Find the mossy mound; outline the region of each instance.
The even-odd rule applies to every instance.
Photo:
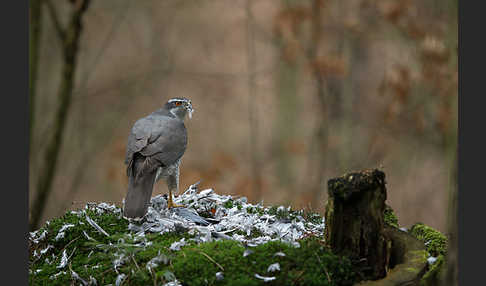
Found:
[[[294,243],[273,240],[253,247],[232,239],[217,239],[207,242],[197,240],[194,233],[183,228],[171,232],[159,233],[137,233],[129,230],[130,222],[121,216],[121,209],[102,203],[101,205],[89,205],[83,210],[70,212],[47,223],[41,229],[30,234],[29,285],[182,285],[353,285],[359,278],[348,258],[333,254],[325,247],[320,237],[312,235],[299,239]],[[246,210],[268,216],[273,214],[282,220],[289,221],[303,213],[284,208],[269,208],[255,207],[249,210],[247,205]],[[303,216],[310,222],[322,222],[322,217],[315,214],[307,214]],[[236,207],[225,201],[229,208]],[[253,237],[259,233],[251,233],[249,237]]]
[[[431,263],[427,272],[423,277],[421,281],[421,285],[425,286],[434,285],[440,285],[440,281],[446,267],[445,255],[447,254],[447,240],[446,236],[441,233],[433,228],[426,225],[422,223],[415,223],[411,228],[409,232],[415,237],[424,243],[430,259]]]
[[[346,257],[334,254],[323,243],[324,220],[321,215],[281,206],[267,207],[247,203],[245,198],[236,199],[204,191],[199,193],[180,195],[178,203],[193,204],[199,215],[217,222],[218,227],[227,222],[226,228],[219,229],[221,236],[215,236],[213,231],[203,234],[197,230],[204,227],[192,224],[180,227],[177,223],[174,228],[158,228],[157,220],[135,223],[122,217],[120,208],[106,204],[88,204],[85,209],[70,212],[45,224],[42,228],[30,234],[29,245],[29,285],[216,285],[353,285],[363,277],[360,269]],[[423,285],[435,285],[445,262],[443,255],[446,250],[445,236],[421,223],[411,228],[410,233],[422,241],[427,247],[429,257],[438,253],[437,259],[421,281]],[[387,224],[398,228],[398,221],[391,208],[387,206],[384,215]],[[157,197],[153,201],[152,216],[165,215],[157,207],[158,203],[163,209],[163,200]],[[240,229],[227,230],[234,227],[235,221],[244,224]],[[231,219],[232,216],[246,218],[241,220]]]

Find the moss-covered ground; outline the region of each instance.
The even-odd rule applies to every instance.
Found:
[[[97,285],[162,285],[175,279],[184,285],[351,285],[359,279],[350,262],[347,258],[335,255],[323,245],[321,238],[311,236],[299,240],[300,247],[294,247],[288,243],[273,241],[254,247],[247,247],[238,241],[230,240],[221,240],[197,244],[188,232],[152,233],[139,236],[128,230],[128,221],[121,217],[119,213],[88,208],[79,212],[69,212],[63,216],[51,221],[40,229],[33,237],[38,238],[46,231],[46,236],[37,243],[30,241],[30,272],[29,285],[95,285],[95,280]],[[286,209],[271,208],[272,212],[284,219],[298,214]],[[183,237],[187,243],[178,251],[169,249],[172,243],[180,241]],[[86,216],[96,222],[109,236],[104,235],[88,223]],[[280,271],[268,272],[268,266],[279,262]],[[315,214],[307,214],[309,220],[322,221],[322,217]],[[74,225],[64,230],[65,236],[56,238],[61,228],[66,225]],[[64,252],[69,262],[59,269]],[[265,282],[256,276],[275,277],[273,281]],[[217,279],[216,272],[222,272],[222,279]],[[248,255],[243,255],[246,249],[251,250]]]
[[[81,211],[70,212],[49,222],[32,235],[29,244],[29,285],[162,285],[175,280],[184,285],[351,285],[359,281],[360,275],[349,259],[334,254],[325,247],[321,237],[311,235],[298,240],[300,248],[281,241],[272,241],[253,247],[246,246],[236,240],[220,240],[202,243],[195,243],[194,236],[185,230],[166,233],[146,233],[140,236],[128,229],[129,222],[121,217],[120,209],[103,210],[103,208],[87,208]],[[408,231],[424,243],[429,256],[437,257],[422,280],[422,285],[435,285],[444,266],[448,240],[441,233],[419,222]],[[290,221],[299,217],[305,217],[305,223],[318,224],[323,223],[323,218],[318,214],[292,210],[282,207],[265,208],[257,205],[246,208],[246,212],[262,215],[273,215],[279,220]],[[385,223],[398,228],[398,219],[388,205],[384,214]],[[87,216],[96,222],[108,235],[102,233],[89,224]],[[224,203],[224,207],[229,209],[239,205],[239,201],[229,200]],[[178,250],[171,250],[171,245],[184,239],[186,243]],[[269,266],[278,263],[280,269],[269,273]],[[255,228],[248,237],[262,236]],[[266,282],[255,275],[273,278]],[[61,264],[63,255],[68,258],[66,265]],[[243,231],[238,230],[234,233],[245,235]],[[58,234],[64,228],[64,236]]]

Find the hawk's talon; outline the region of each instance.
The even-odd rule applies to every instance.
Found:
[[[168,203],[168,207],[169,209],[173,208],[186,207],[185,205],[180,205],[173,203],[169,204]]]
[[[174,203],[172,197],[171,193],[170,195],[169,193],[168,204],[167,202],[168,209],[180,207],[186,207],[183,205],[179,205]]]

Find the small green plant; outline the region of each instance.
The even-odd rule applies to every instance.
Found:
[[[398,219],[393,210],[390,206],[386,205],[384,212],[384,222],[389,225],[393,227],[397,228],[399,227],[398,220]]]
[[[223,205],[223,207],[229,209],[233,207],[233,200],[230,199],[226,201]]]

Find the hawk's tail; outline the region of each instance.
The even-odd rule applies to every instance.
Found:
[[[125,200],[123,215],[129,218],[140,218],[145,215],[149,205],[152,192],[155,181],[156,173],[156,169],[152,168],[149,170],[145,171],[141,174],[136,170],[143,166],[145,160],[137,160],[135,159],[133,163],[135,171],[130,173],[129,177],[127,194]]]

